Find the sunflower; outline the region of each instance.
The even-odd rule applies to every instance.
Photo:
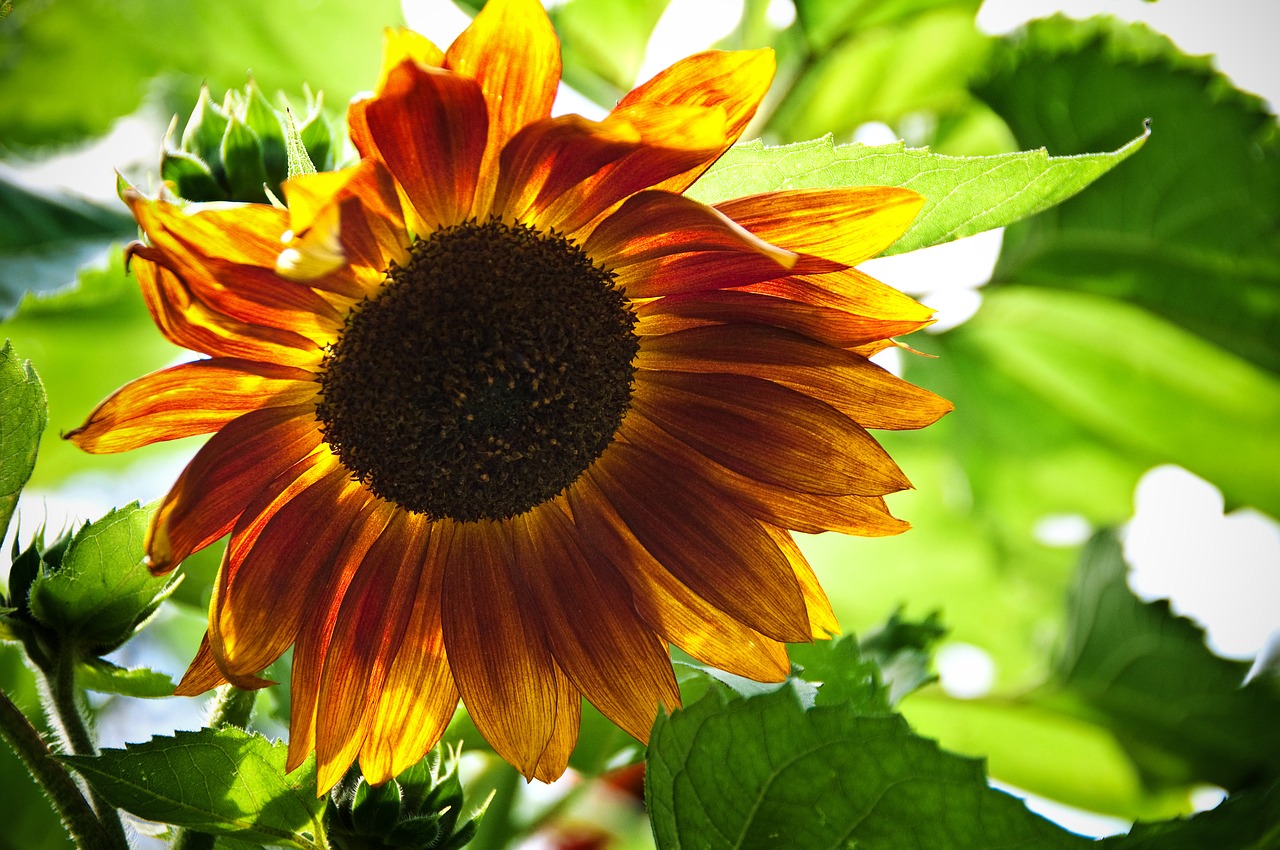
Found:
[[[785,644],[827,637],[839,630],[828,601],[789,532],[896,533],[904,529],[881,498],[910,484],[866,429],[915,429],[936,420],[950,405],[878,368],[867,357],[931,321],[928,309],[852,268],[894,242],[922,206],[919,195],[891,187],[780,191],[707,206],[680,194],[739,138],[775,71],[771,51],[707,52],[684,59],[625,96],[603,121],[550,114],[560,75],[559,41],[536,0],[491,0],[446,52],[411,31],[389,32],[376,93],[349,106],[348,122],[361,161],[347,170],[296,177],[283,186],[288,209],[258,204],[178,205],[122,189],[147,241],[130,247],[131,264],[158,327],[175,344],[208,356],[137,379],[106,399],[69,438],[88,452],[117,452],[164,440],[212,433],[155,512],[145,547],[157,574],[229,533],[202,645],[176,692],[193,696],[221,683],[261,688],[259,673],[293,645],[289,769],[316,750],[319,788],[329,789],[357,759],[369,782],[383,782],[416,761],[440,739],[460,700],[493,748],[527,777],[550,780],[562,774],[577,737],[582,697],[642,742],[660,708],[680,705],[668,646],[736,675],[777,682],[789,672]]]

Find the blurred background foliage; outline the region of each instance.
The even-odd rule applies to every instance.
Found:
[[[1131,594],[1118,538],[1104,534],[1082,549],[1089,532],[1128,522],[1139,478],[1158,464],[1178,464],[1221,489],[1227,504],[1280,517],[1280,143],[1275,118],[1260,99],[1237,90],[1204,58],[1187,57],[1155,31],[1111,19],[1038,21],[1008,36],[991,37],[975,26],[980,0],[795,0],[792,20],[779,19],[765,0],[746,0],[741,19],[721,47],[775,47],[779,76],[751,134],[776,144],[834,134],[838,143],[875,121],[913,145],[962,156],[1046,147],[1054,156],[1116,149],[1153,121],[1147,147],[1082,194],[1008,230],[976,313],[954,327],[907,340],[932,358],[904,357],[905,377],[954,401],[956,412],[924,432],[881,436],[918,488],[890,502],[915,528],[897,539],[860,540],[829,535],[804,540],[846,629],[862,634],[902,605],[909,618],[940,612],[952,642],[980,648],[995,668],[994,688],[975,699],[959,699],[935,685],[908,697],[900,708],[916,728],[954,751],[987,757],[992,778],[1067,804],[1127,820],[1185,814],[1197,788],[1263,789],[1280,778],[1277,687],[1267,675],[1240,689],[1248,664],[1213,656],[1195,625]],[[303,83],[323,92],[330,122],[340,132],[344,102],[376,78],[382,27],[404,21],[398,1],[18,0],[0,28],[0,330],[34,366],[48,391],[49,421],[20,521],[23,541],[41,521],[40,498],[74,504],[83,491],[124,501],[158,496],[194,446],[170,443],[123,456],[83,457],[59,438],[108,393],[131,378],[181,358],[154,329],[119,254],[136,229],[121,207],[29,185],[25,177],[46,158],[90,145],[131,119],[157,128],[145,166],[101,160],[102,175],[123,164],[143,187],[155,185],[163,123],[190,113],[203,81],[217,98],[252,77],[263,91],[304,103]],[[667,0],[568,0],[551,11],[564,46],[565,82],[605,109],[633,85]],[[217,551],[188,561],[188,577],[139,652],[177,669],[194,653]],[[6,820],[0,846],[31,848],[70,846],[13,755],[0,751]],[[591,775],[617,761],[626,741],[610,724],[585,716],[578,768]],[[30,677],[8,645],[0,647],[0,684],[29,710],[37,704]],[[1067,516],[1084,528],[1067,544],[1045,542],[1042,523]],[[260,726],[278,733],[288,696],[276,694],[260,703]],[[512,795],[511,777],[497,769],[476,780]],[[621,815],[599,828],[610,834],[632,830],[641,822]],[[105,716],[131,702],[105,696],[94,705]]]

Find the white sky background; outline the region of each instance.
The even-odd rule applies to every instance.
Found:
[[[1145,598],[1171,597],[1175,610],[1197,619],[1208,628],[1210,644],[1223,655],[1252,657],[1280,623],[1280,530],[1274,522],[1250,510],[1224,516],[1221,496],[1212,486],[1175,467],[1161,467],[1145,477],[1136,494],[1138,514],[1127,535],[1127,553],[1135,565],[1130,584]],[[1280,0],[1158,0],[987,0],[977,20],[983,29],[994,34],[1005,33],[1028,20],[1062,11],[1076,18],[1105,13],[1150,24],[1191,54],[1216,54],[1219,67],[1240,87],[1280,104],[1280,65],[1274,40],[1280,29]],[[980,304],[979,285],[987,279],[1001,242],[996,232],[904,256],[873,261],[866,270],[938,308],[943,328],[964,321]],[[97,200],[114,202],[114,168],[152,162],[167,117],[144,113],[121,121],[108,137],[89,149],[15,171],[0,164],[0,171],[29,184],[64,187]],[[73,488],[53,493],[28,492],[23,498],[24,528],[32,528],[47,508],[51,528],[60,528],[64,517],[87,519],[134,498],[151,499],[163,492],[179,471],[146,469],[145,480],[132,480],[122,492],[122,475],[111,481],[81,477]],[[741,0],[675,0],[658,27],[641,73],[641,79],[725,36],[740,13]],[[980,649],[958,645],[946,648],[938,660],[944,680],[957,695],[979,696],[992,672]],[[403,0],[408,23],[440,44],[448,44],[468,21],[448,0]],[[1077,517],[1054,517],[1043,523],[1043,539],[1067,545],[1078,543],[1089,530]],[[597,118],[604,111],[571,91],[563,91],[556,112],[578,112]],[[1072,821],[1071,828],[1102,835],[1128,827],[1105,819],[1094,823]],[[769,15],[782,26],[795,14],[790,0],[774,0]],[[872,127],[859,137],[882,142],[887,128]]]

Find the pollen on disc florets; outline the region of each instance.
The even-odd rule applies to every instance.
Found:
[[[561,493],[603,452],[620,425],[630,401],[638,342],[630,304],[610,273],[562,236],[495,220],[443,228],[413,243],[408,263],[391,267],[381,291],[353,308],[337,341],[328,347],[318,378],[323,390],[316,414],[326,441],[349,471],[374,493],[412,512],[462,521],[511,518]]]

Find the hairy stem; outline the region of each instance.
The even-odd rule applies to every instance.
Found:
[[[127,845],[115,843],[67,769],[57,760],[39,733],[6,694],[0,689],[0,733],[47,795],[76,845],[83,850],[116,850]],[[123,831],[119,836],[123,843]]]

